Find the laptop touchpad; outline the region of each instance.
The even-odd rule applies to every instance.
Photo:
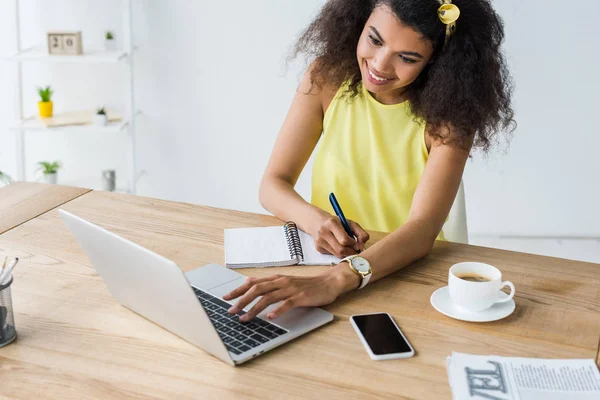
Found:
[[[186,273],[186,277],[191,284],[203,290],[212,292],[214,289],[227,283],[234,281],[239,282],[238,286],[244,282],[245,276],[239,273],[217,264],[211,264],[194,269]]]
[[[186,277],[192,285],[206,291],[219,298],[239,287],[245,282],[246,277],[239,273],[217,264],[211,264],[197,268],[186,273]],[[245,307],[246,310],[250,309],[261,298],[259,297]],[[261,315],[270,310],[277,305],[273,305],[265,310]],[[234,305],[240,298],[230,301]]]

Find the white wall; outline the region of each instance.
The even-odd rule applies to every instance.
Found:
[[[600,196],[600,158],[596,155],[600,144],[600,133],[596,120],[600,87],[600,33],[597,26],[596,11],[597,1],[587,0],[566,3],[553,0],[501,0],[493,2],[506,23],[506,51],[516,84],[515,101],[518,128],[506,154],[499,152],[484,161],[479,157],[469,164],[465,175],[469,228],[475,234],[489,234],[545,236],[594,236],[600,238],[600,211],[598,207]]]
[[[162,194],[179,200],[245,210],[264,212],[258,202],[258,186],[276,136],[289,106],[299,79],[299,68],[286,70],[286,54],[298,33],[316,13],[323,1],[282,2],[278,0],[262,1],[185,2],[157,2],[139,7],[137,38],[142,49],[138,64],[143,66],[139,75],[141,106],[153,125],[160,127],[159,139],[165,151],[161,184],[168,184],[170,191]],[[304,179],[302,186],[305,192],[308,187]]]
[[[135,58],[138,107],[145,112],[138,125],[138,162],[148,174],[139,181],[139,194],[243,210],[263,212],[258,202],[258,185],[275,138],[298,83],[300,67],[285,68],[285,56],[298,32],[311,20],[325,0],[142,1],[134,0],[135,40],[140,49]],[[578,0],[576,8],[554,0],[538,1],[503,0],[494,3],[506,22],[507,41],[506,50],[517,85],[515,97],[519,127],[507,152],[496,152],[487,159],[476,156],[465,173],[469,227],[473,235],[600,236],[600,213],[595,205],[600,197],[599,160],[594,154],[600,143],[594,108],[600,87],[598,68],[600,40],[594,19],[595,0]],[[120,1],[23,0],[22,24],[25,46],[43,42],[44,32],[50,29],[82,29],[85,48],[101,46],[103,30],[112,29],[122,38]],[[49,69],[31,64],[25,70],[28,112],[35,112],[35,85],[50,83],[57,89],[56,102],[64,107],[92,107],[100,103],[123,105],[121,91],[125,78],[122,66],[54,66]],[[59,158],[64,161],[63,181],[76,181],[81,176],[97,176],[102,168],[116,167],[121,182],[125,177],[125,139],[116,134],[110,137],[37,133],[28,137],[28,168],[43,158]],[[5,129],[14,115],[14,97],[5,89],[0,97],[0,169],[15,174],[14,135]],[[12,1],[3,0],[0,15],[0,53],[10,53],[12,42]],[[13,83],[15,66],[0,63],[0,86],[8,89]],[[308,196],[310,171],[305,171],[298,186],[301,193]]]

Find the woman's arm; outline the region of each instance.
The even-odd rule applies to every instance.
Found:
[[[448,145],[433,143],[428,161],[415,193],[407,222],[379,242],[360,254],[369,261],[373,272],[371,283],[404,267],[428,254],[448,215],[459,187],[469,151]],[[241,297],[238,303],[231,309],[231,313],[237,313],[259,296],[264,296],[241,320],[249,320],[261,312],[269,305],[281,301],[280,305],[269,314],[268,318],[275,318],[293,307],[302,306],[318,306],[331,303],[341,294],[356,289],[359,285],[361,279],[348,268],[345,262],[318,276],[306,277],[275,276],[261,279],[249,278],[246,283],[223,298],[227,300]]]
[[[452,146],[433,143],[431,148],[428,161],[413,198],[412,204],[407,222],[386,237],[363,252],[361,256],[365,257],[371,264],[373,273],[370,282],[380,279],[427,255],[432,248],[436,238],[443,226],[452,206],[461,181],[469,151]]]
[[[276,141],[269,161],[260,185],[259,199],[262,206],[279,218],[286,221],[294,220],[300,228],[307,232],[310,231],[311,224],[325,213],[304,200],[294,189],[299,176],[315,148],[320,137],[323,125],[322,90],[311,88],[309,72],[307,72],[302,79]]]
[[[328,106],[335,94],[335,89],[327,87],[320,89],[312,86],[310,82],[310,69],[305,73],[277,139],[261,183],[259,198],[262,206],[283,221],[293,221],[304,231],[310,234],[315,241],[319,251],[336,255],[340,257],[356,253],[357,250],[361,250],[368,239],[368,234],[353,221],[352,227],[359,240],[358,244],[348,236],[337,218],[305,201],[294,189],[299,176],[315,148],[323,129],[324,111]]]

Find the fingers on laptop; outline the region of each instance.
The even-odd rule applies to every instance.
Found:
[[[235,299],[239,297],[245,293],[254,285],[263,281],[270,279],[272,277],[266,278],[261,279],[253,277],[247,277],[245,283],[240,286],[229,293],[223,296],[223,300],[231,300]]]
[[[229,313],[234,314],[238,313],[243,310],[246,306],[254,301],[257,297],[262,296],[261,298],[247,313],[240,317],[240,321],[245,322],[252,319],[270,305],[286,299],[292,294],[293,288],[289,283],[290,278],[284,276],[277,275],[266,278],[259,279],[255,278],[248,278],[244,284],[227,295],[223,297],[225,300],[239,298],[238,302],[229,309]]]

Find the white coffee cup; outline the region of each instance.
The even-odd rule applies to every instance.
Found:
[[[454,265],[450,268],[448,282],[450,296],[454,304],[462,308],[472,312],[482,311],[492,306],[496,303],[506,302],[512,299],[515,293],[515,286],[509,281],[502,281],[502,274],[500,270],[488,264],[476,262],[463,262]],[[500,297],[501,289],[506,286],[510,286],[511,291],[508,297]]]

